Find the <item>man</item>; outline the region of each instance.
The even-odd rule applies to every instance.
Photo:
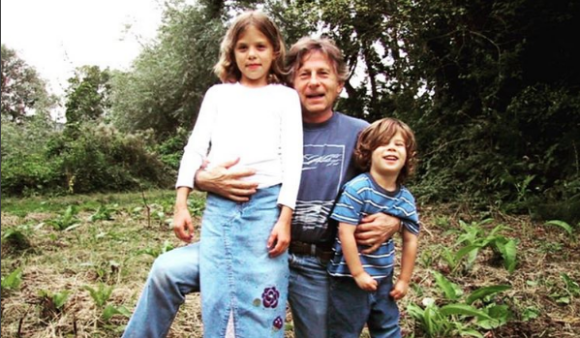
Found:
[[[332,246],[336,227],[328,224],[328,216],[342,185],[357,173],[351,158],[358,134],[369,123],[333,111],[333,106],[342,89],[348,75],[347,68],[340,51],[333,43],[325,39],[302,38],[288,51],[289,82],[297,91],[301,101],[304,132],[304,161],[299,192],[293,219],[289,261],[290,267],[289,300],[293,316],[296,338],[323,338],[327,336],[327,318],[329,278],[326,271],[326,265],[332,256]],[[171,251],[160,256],[156,259],[134,313],[128,324],[124,337],[165,337],[178,310],[188,293],[199,291],[199,245],[192,244]],[[254,174],[251,169],[230,169],[237,161],[231,161],[209,171],[201,170],[196,173],[195,183],[198,188],[240,202],[247,201],[256,190],[256,184],[243,179]],[[357,228],[357,243],[370,246],[366,251],[370,253],[400,228],[400,220],[382,213],[367,216]],[[185,205],[175,214],[183,215],[175,219],[174,232],[182,240],[191,241],[192,223],[188,212]]]

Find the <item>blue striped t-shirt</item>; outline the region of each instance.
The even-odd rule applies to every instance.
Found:
[[[382,212],[399,218],[406,230],[416,235],[419,233],[420,225],[414,198],[407,188],[400,186],[396,191],[390,192],[385,190],[375,182],[369,173],[362,173],[346,184],[333,210],[331,218],[339,222],[351,224],[356,227],[364,216]],[[369,246],[358,245],[359,255],[364,270],[377,280],[388,276],[392,273],[395,261],[395,250],[393,240],[389,239],[374,252],[367,255],[360,252]],[[340,241],[337,235],[334,245],[335,254],[328,266],[328,271],[330,275],[338,277],[352,277],[343,255]]]

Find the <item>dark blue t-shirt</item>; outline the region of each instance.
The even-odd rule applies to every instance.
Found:
[[[292,240],[314,243],[333,243],[335,230],[328,226],[329,215],[342,186],[358,173],[352,157],[359,132],[370,124],[366,121],[335,112],[329,120],[319,124],[303,124],[304,141],[303,146],[303,166],[300,186],[292,223]]]

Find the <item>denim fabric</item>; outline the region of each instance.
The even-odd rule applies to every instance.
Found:
[[[370,292],[360,289],[353,278],[345,277],[331,277],[330,286],[329,311],[329,322],[330,338],[358,338],[366,322],[368,326],[371,337],[376,338],[400,338],[401,334],[399,324],[399,311],[396,303],[389,295],[393,285],[392,276],[379,280],[379,286],[376,292]]]
[[[161,255],[155,260],[133,314],[129,321],[122,338],[162,338],[166,336],[179,308],[184,303],[186,294],[199,291],[199,243],[195,243],[172,250]],[[220,283],[215,279],[213,282]]]
[[[295,338],[327,338],[327,319],[329,280],[329,276],[326,270],[328,261],[323,261],[314,256],[290,254],[289,262],[290,266],[289,296],[289,301],[292,312],[294,326]]]
[[[272,228],[278,219],[279,211],[277,200],[280,189],[280,185],[258,190],[248,202],[238,203],[213,194],[208,194],[202,225],[200,255],[201,296],[202,300],[202,317],[204,325],[204,338],[224,337],[230,315],[233,317],[235,336],[240,338],[259,337],[284,337],[285,306],[287,298],[289,273],[287,252],[275,258],[269,258],[267,244]]]

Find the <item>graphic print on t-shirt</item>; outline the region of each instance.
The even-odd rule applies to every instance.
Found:
[[[335,199],[340,189],[345,171],[345,149],[344,145],[323,144],[305,144],[304,148],[302,176],[302,182],[316,182],[309,185],[301,184],[295,209],[293,223],[301,226],[302,231],[306,231],[323,232],[327,226],[327,220]]]

